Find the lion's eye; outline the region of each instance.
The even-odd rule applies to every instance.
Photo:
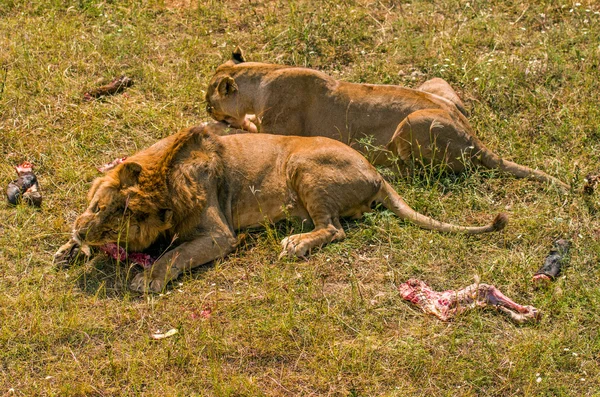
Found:
[[[98,204],[99,203],[95,203],[91,209],[92,212],[96,214],[99,212],[100,212],[100,208]]]

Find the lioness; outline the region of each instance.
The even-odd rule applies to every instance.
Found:
[[[208,131],[210,127],[201,126],[183,130],[130,157],[103,176],[94,181],[89,193],[89,207],[75,221],[71,240],[60,248],[54,257],[57,262],[68,262],[82,249],[117,242],[133,251],[145,250],[160,237],[178,236],[179,245],[163,254],[151,268],[136,276],[131,283],[132,290],[157,292],[183,271],[224,256],[236,248],[236,230],[279,220],[291,216],[312,221],[315,228],[311,231],[288,236],[282,242],[282,255],[305,257],[312,249],[345,237],[339,217],[360,217],[362,213],[370,210],[373,203],[381,203],[402,218],[407,219],[424,228],[447,232],[483,233],[503,229],[508,219],[502,213],[490,224],[480,227],[462,227],[434,220],[411,209],[365,158],[344,144],[327,138],[245,134],[218,136]]]
[[[337,80],[319,71],[298,67],[251,62],[246,62],[241,51],[238,47],[230,60],[219,66],[211,79],[206,93],[207,111],[214,119],[251,132],[306,136],[324,136],[339,140],[350,145],[360,138],[371,136],[376,147],[384,147],[405,165],[413,161],[440,166],[454,172],[462,172],[468,162],[509,173],[517,177],[553,183],[564,189],[569,189],[568,185],[541,171],[532,169],[501,158],[487,148],[475,135],[466,117],[463,102],[447,82],[439,78],[427,81],[416,89],[390,85],[355,84]],[[390,162],[388,156],[382,153],[376,156],[375,162],[382,164]],[[247,116],[251,114],[256,116],[252,119]]]

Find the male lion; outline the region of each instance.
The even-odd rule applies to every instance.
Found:
[[[207,111],[214,119],[251,132],[306,136],[326,136],[349,144],[370,135],[376,147],[385,147],[404,165],[412,161],[436,165],[454,172],[462,172],[468,163],[502,171],[518,177],[553,183],[564,189],[569,189],[568,185],[541,171],[532,169],[501,158],[486,147],[475,135],[466,117],[462,101],[447,82],[439,78],[427,81],[416,89],[390,85],[355,84],[337,80],[319,71],[298,67],[250,62],[246,62],[241,50],[237,47],[232,59],[219,66],[211,79],[206,93]],[[375,163],[384,164],[389,162],[388,156],[380,152],[375,159]]]
[[[263,134],[237,134],[220,137],[210,132],[206,125],[183,130],[130,157],[93,183],[89,193],[89,208],[75,220],[72,239],[58,250],[54,257],[58,263],[70,262],[81,249],[84,253],[87,246],[97,246],[117,242],[133,251],[145,250],[162,236],[169,239],[176,235],[180,244],[162,255],[151,268],[137,275],[132,281],[131,288],[140,291],[159,291],[182,272],[226,255],[236,247],[236,230],[278,221],[290,216],[313,221],[313,231],[288,236],[282,242],[282,255],[305,257],[312,249],[345,237],[339,217],[360,217],[362,213],[370,210],[373,203],[381,203],[400,217],[411,221],[423,228],[447,232],[482,233],[503,229],[507,221],[506,215],[499,214],[493,223],[480,227],[462,227],[434,220],[411,209],[365,158],[344,144],[322,137],[292,137]]]

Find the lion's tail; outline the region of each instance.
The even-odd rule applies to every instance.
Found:
[[[486,167],[492,169],[497,169],[503,172],[511,174],[518,178],[526,178],[540,182],[553,184],[567,191],[570,190],[570,186],[567,184],[554,177],[549,175],[542,171],[532,169],[526,166],[521,165],[501,158],[497,155],[486,148],[482,148],[480,152],[480,162]]]
[[[471,234],[477,234],[502,230],[506,225],[508,221],[508,216],[503,213],[498,214],[492,223],[484,226],[474,227],[459,226],[447,223],[441,222],[419,213],[410,207],[385,180],[375,201],[382,203],[388,209],[392,211],[398,216],[403,219],[409,220],[419,226],[425,229],[434,230],[442,232],[464,233]]]

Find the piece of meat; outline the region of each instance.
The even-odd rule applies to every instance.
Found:
[[[109,243],[102,246],[100,246],[100,250],[105,253],[112,258],[119,261],[123,262],[128,259],[131,262],[139,265],[146,269],[152,266],[152,265],[156,259],[150,255],[145,253],[141,253],[137,252],[129,253],[122,247],[117,244],[113,243]]]
[[[514,321],[518,323],[533,321],[539,321],[542,315],[534,306],[523,306],[516,303],[507,297],[492,285],[476,283],[457,291],[451,290],[440,292],[432,290],[425,282],[415,279],[411,279],[402,284],[398,288],[403,299],[407,300],[418,306],[423,312],[434,315],[443,321],[447,321],[458,314],[472,308],[490,306],[498,309],[505,313]]]
[[[123,91],[134,84],[134,81],[128,77],[124,76],[115,79],[110,83],[106,85],[93,89],[89,91],[84,94],[84,99],[88,101],[102,96],[113,95]]]
[[[255,121],[257,121],[257,117],[254,115],[246,115],[243,120],[241,125],[241,129],[245,130],[252,133],[258,133],[258,129],[256,125]]]
[[[533,281],[537,282],[542,281],[552,281],[561,273],[561,268],[567,261],[566,257],[570,248],[570,241],[563,239],[559,239],[554,242],[554,246],[548,254],[542,267],[537,271],[533,277]]]
[[[99,249],[110,257],[114,259],[122,262],[126,260],[127,258],[127,254],[126,250],[117,244],[113,243],[107,243],[109,244],[101,245]]]
[[[17,179],[10,182],[6,190],[8,200],[10,204],[15,205],[22,201],[33,206],[40,207],[42,202],[42,197],[38,181],[36,176],[33,172],[33,165],[29,162],[26,161],[15,167],[18,177]]]
[[[146,269],[151,267],[154,262],[155,262],[156,258],[152,257],[150,254],[137,252],[133,252],[128,254],[129,259],[131,262],[139,265]]]
[[[17,185],[18,180],[14,180],[9,183],[9,184],[6,191],[8,202],[13,205],[17,205],[19,202],[21,198],[21,193],[22,195],[21,188]]]

